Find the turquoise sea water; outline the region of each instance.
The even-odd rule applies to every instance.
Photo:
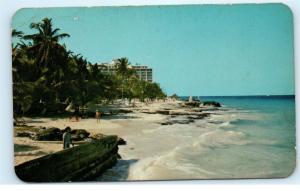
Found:
[[[154,180],[197,179],[216,179],[239,178],[277,178],[289,176],[293,171],[296,165],[295,134],[295,100],[294,96],[257,96],[255,97],[200,97],[200,101],[205,101],[212,100],[220,102],[223,106],[217,111],[207,111],[212,113],[208,118],[201,119],[189,124],[176,124],[168,126],[162,126],[158,124],[149,124],[147,127],[139,126],[132,130],[133,133],[124,137],[127,141],[128,145],[120,148],[122,158],[115,167],[102,176],[99,180]]]
[[[257,116],[256,121],[255,118],[250,120],[244,119],[238,119],[230,122],[232,128],[248,133],[253,136],[258,138],[261,137],[261,138],[277,140],[282,146],[289,147],[295,147],[295,129],[296,125],[295,116],[295,97],[293,96],[240,96],[235,97],[204,97],[200,98],[204,101],[207,100],[214,100],[220,102],[226,108],[235,109],[237,113],[239,111],[249,113],[249,116]]]
[[[220,128],[223,130],[224,135],[229,132],[241,135],[237,140],[237,144],[232,144],[228,146],[227,150],[222,148],[211,153],[211,155],[218,153],[219,157],[223,157],[228,162],[219,168],[226,169],[229,173],[231,168],[232,172],[228,174],[234,177],[251,177],[255,178],[256,176],[265,178],[272,177],[285,177],[292,173],[296,163],[295,154],[296,156],[295,147],[296,142],[295,133],[295,100],[294,96],[247,96],[245,97],[199,97],[203,101],[212,100],[220,102],[228,110],[224,113],[231,113],[228,121],[223,120]],[[236,138],[232,137],[228,139],[234,140]]]

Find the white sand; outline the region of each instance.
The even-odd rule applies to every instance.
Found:
[[[175,102],[170,103],[155,103],[147,105],[137,108],[133,113],[123,114],[119,114],[115,116],[111,117],[103,117],[100,121],[100,123],[97,123],[97,120],[92,118],[88,119],[81,119],[79,122],[69,121],[69,119],[63,118],[24,118],[28,126],[56,127],[62,129],[69,126],[73,129],[84,129],[91,133],[91,135],[97,134],[101,133],[107,135],[117,135],[127,140],[128,136],[132,136],[133,135],[138,136],[141,131],[146,127],[153,126],[157,126],[159,122],[160,122],[166,118],[166,116],[158,114],[145,114],[138,111],[141,110],[148,110],[157,109],[163,107],[173,107]],[[44,155],[56,152],[62,149],[62,142],[58,141],[50,142],[34,141],[28,138],[14,137],[15,151],[15,166],[29,160],[40,157]]]

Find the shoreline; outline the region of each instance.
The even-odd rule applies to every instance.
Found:
[[[147,106],[132,108],[133,112],[103,117],[98,127],[95,118],[83,119],[79,122],[72,122],[59,118],[33,118],[31,125],[48,127],[55,126],[63,129],[66,124],[75,129],[85,129],[93,134],[101,133],[107,135],[115,134],[124,139],[128,144],[119,146],[119,153],[122,158],[118,160],[117,164],[94,180],[97,181],[155,180],[190,179],[246,178],[262,178],[271,177],[276,178],[288,176],[293,171],[295,164],[295,141],[294,133],[295,129],[294,112],[294,101],[281,99],[262,102],[258,99],[244,100],[237,99],[235,103],[231,101],[217,100],[225,107],[217,108],[208,106],[192,107],[182,107],[181,102],[164,103],[154,103]],[[29,140],[33,146],[46,146],[49,150],[62,149],[62,144],[54,144],[34,145],[32,140],[24,138],[15,138],[19,141]],[[17,162],[38,156],[26,156],[16,156]],[[42,144],[42,142],[35,142],[35,144]],[[205,118],[200,118],[203,114]]]
[[[128,136],[133,130],[137,132],[152,127],[157,127],[163,125],[170,125],[178,123],[182,124],[186,124],[194,122],[194,120],[201,119],[207,115],[201,113],[209,108],[214,109],[209,107],[198,108],[198,111],[191,107],[182,107],[183,101],[172,101],[170,102],[155,102],[141,105],[137,107],[122,107],[122,109],[131,110],[127,113],[121,113],[110,116],[105,116],[100,119],[100,123],[97,123],[96,119],[92,118],[81,119],[77,122],[69,121],[68,118],[58,117],[32,117],[34,118],[24,117],[23,119],[28,127],[39,128],[46,128],[55,127],[61,130],[69,126],[73,129],[83,129],[89,132],[91,137],[99,134],[108,135],[116,135],[127,140]],[[26,137],[14,137],[14,138],[15,157],[14,161],[15,165],[49,154],[62,150],[62,141],[35,141]],[[126,146],[121,146],[121,148],[126,147]]]

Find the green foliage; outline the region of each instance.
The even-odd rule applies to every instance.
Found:
[[[17,38],[19,42],[12,46],[13,87],[14,117],[21,115],[28,114],[55,114],[63,112],[67,105],[72,102],[84,107],[87,103],[97,103],[105,101],[112,101],[116,99],[125,98],[131,99],[137,98],[143,101],[146,98],[152,99],[159,98],[163,98],[166,96],[157,83],[152,83],[140,80],[138,79],[135,70],[131,69],[129,59],[124,57],[116,60],[116,74],[104,75],[100,70],[97,64],[92,64],[79,54],[75,55],[62,44],[61,45],[60,40],[70,36],[65,33],[59,33],[60,29],[52,27],[52,19],[44,18],[41,22],[31,23],[29,27],[37,32],[26,36],[23,32],[12,29],[12,37]]]
[[[181,99],[180,98],[176,93],[172,95],[169,97],[176,99],[177,100]]]

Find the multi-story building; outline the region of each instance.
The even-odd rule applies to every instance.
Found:
[[[134,65],[136,66],[132,66],[132,67],[136,72],[140,80],[149,81],[147,82],[152,82],[153,80],[152,76],[153,76],[152,72],[152,68],[148,68],[147,66]]]
[[[153,80],[153,73],[152,68],[147,67],[149,66],[133,65],[129,65],[129,68],[131,68],[135,70],[137,75],[138,76],[140,80],[149,81],[147,82],[152,82]],[[103,74],[115,74],[116,70],[116,63],[113,59],[112,63],[106,63],[98,64],[98,66],[100,70]]]
[[[116,70],[116,68],[115,64],[109,63],[100,63],[102,64],[98,64],[98,67],[100,71],[104,74],[115,74]]]

